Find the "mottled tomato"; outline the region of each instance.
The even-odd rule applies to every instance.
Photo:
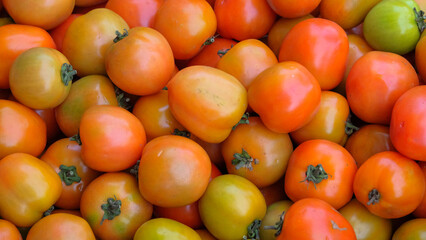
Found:
[[[118,14],[126,21],[130,28],[141,26],[144,27],[153,27],[156,14],[161,5],[163,4],[164,0],[109,0],[105,7],[112,10]]]
[[[408,240],[406,239],[415,240],[423,240],[426,235],[426,219],[422,218],[416,218],[418,219],[413,219],[406,222],[401,225],[394,233],[392,237],[392,240]]]
[[[279,15],[284,18],[295,18],[304,16],[310,13],[316,9],[319,4],[320,4],[321,0],[267,0],[268,3],[273,10]]]
[[[289,61],[285,61],[277,64],[269,68],[258,75],[248,88],[248,102],[250,106],[260,117],[265,126],[273,131],[281,133],[288,133],[296,130],[308,123],[319,109],[321,94],[320,85],[313,75],[303,66],[297,62]]]
[[[55,42],[57,49],[57,50],[62,52],[62,48],[63,40],[68,29],[71,23],[78,17],[82,15],[83,14],[71,14],[67,19],[55,28],[49,31],[49,33],[52,37]]]
[[[415,87],[409,90],[400,97],[396,102],[393,109],[390,127],[390,136],[392,143],[398,152],[399,152],[410,158],[421,161],[426,161],[426,125],[424,124],[426,120],[426,85]]]
[[[90,226],[85,219],[71,214],[63,213],[58,213],[56,214],[52,214],[43,218],[33,225],[29,231],[26,240],[37,240],[41,239],[48,240],[69,239],[90,240],[96,240],[95,236]]]
[[[183,224],[173,220],[165,218],[155,218],[157,219],[152,219],[146,222],[139,227],[136,233],[133,238],[135,240],[144,240],[148,239],[165,240],[173,239],[186,240],[201,240],[200,236],[191,228]]]
[[[416,162],[396,152],[390,151],[386,151],[374,155],[367,160],[358,170],[355,176],[354,183],[354,192],[356,197],[359,202],[366,206],[368,210],[374,214],[383,218],[399,218],[407,215],[414,211],[421,202],[423,198],[425,190],[425,179],[421,169]]]
[[[201,65],[209,66],[212,67],[216,67],[217,64],[223,54],[229,49],[230,49],[237,44],[237,42],[231,39],[216,37],[215,39],[214,37],[214,42],[205,46],[204,47],[201,51],[188,62],[188,66]]]
[[[137,181],[134,176],[123,172],[117,172],[115,173],[106,173],[98,177],[89,184],[83,194],[81,200],[80,210],[84,219],[88,222],[96,236],[101,239],[107,240],[124,239],[131,239],[139,227],[151,218],[153,210],[153,206],[143,198],[139,192]]]
[[[5,240],[22,240],[22,237],[18,229],[15,225],[8,221],[3,219],[0,219],[0,239]]]
[[[283,200],[274,203],[268,206],[265,217],[262,219],[262,223],[260,229],[260,239],[265,240],[275,240],[276,238],[275,233],[277,229],[273,228],[278,223],[283,220],[285,212],[286,212],[293,203],[294,202],[292,202],[288,200]]]

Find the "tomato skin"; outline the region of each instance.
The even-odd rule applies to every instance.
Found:
[[[195,56],[201,49],[205,41],[212,37],[216,30],[217,26],[215,13],[210,5],[204,0],[167,0],[161,6],[158,11],[154,21],[154,28],[162,34],[167,40],[172,48],[174,57],[175,59],[186,60]]]
[[[359,202],[366,206],[369,211],[378,216],[391,219],[395,218],[399,218],[407,215],[414,211],[421,202],[423,198],[425,190],[425,178],[420,168],[416,162],[396,152],[386,151],[374,155],[367,160],[358,170],[355,176],[354,183],[354,192],[356,197]],[[374,189],[380,194],[378,201],[375,201],[375,204],[368,204],[373,201],[371,197]],[[393,179],[399,179],[396,181]]]
[[[224,51],[228,49],[230,49],[237,44],[237,42],[231,39],[230,39],[219,37],[215,38],[214,42],[208,45],[204,46],[202,50],[188,62],[188,66],[201,65],[213,67],[216,67],[217,64],[221,58],[218,53],[218,51]]]
[[[137,26],[148,27],[153,27],[154,23],[155,16],[159,8],[163,4],[164,0],[124,0],[126,1],[120,0],[109,0],[105,7],[112,10],[118,14],[126,21],[130,28],[139,27]]]
[[[140,226],[135,235],[133,239],[136,240],[154,239],[159,240],[175,239],[184,240],[201,240],[200,236],[191,228],[183,224],[173,220],[165,218],[155,218],[157,219],[152,219]]]
[[[265,0],[215,0],[214,9],[217,19],[217,32],[223,37],[240,41],[248,39],[258,39],[264,36],[269,31],[276,19],[276,15]]]
[[[39,110],[34,110],[42,119],[45,122],[46,126],[46,133],[47,142],[50,143],[56,140],[60,136],[61,132],[58,125],[56,121],[54,109],[43,109]]]
[[[45,30],[38,27],[25,25],[15,24],[11,24],[9,25],[1,26],[0,29],[0,60],[3,64],[0,64],[0,88],[5,89],[9,88],[9,72],[12,65],[14,61],[20,54],[29,49],[35,47],[45,47],[56,48],[55,43],[52,38]]]
[[[198,234],[200,236],[201,240],[218,240],[206,230],[204,229],[198,229],[196,230],[195,230]]]
[[[22,240],[22,237],[19,231],[15,225],[8,221],[3,219],[0,219],[0,239],[9,240]]]
[[[330,90],[337,86],[343,79],[349,48],[347,36],[344,30],[337,24],[329,20],[318,18],[312,18],[303,21],[294,26],[286,36],[282,43],[279,55],[279,61],[296,61],[303,65],[313,74],[320,84],[322,90]]]
[[[352,199],[349,203],[340,209],[338,210],[349,222],[352,226],[356,234],[357,240],[390,240],[392,233],[392,224],[391,220],[382,218],[375,215],[371,213],[360,203],[356,199]]]
[[[226,53],[217,63],[216,68],[217,68],[230,74],[237,78],[244,86],[246,90],[251,83],[261,72],[270,67],[278,63],[278,61],[276,57],[266,44],[256,39],[247,39],[239,42]]]
[[[199,202],[199,209],[201,217],[205,226],[212,235],[219,239],[240,239],[247,234],[247,227],[256,219],[263,219],[266,213],[266,204],[264,199],[258,188],[248,180],[237,175],[228,174],[217,177],[211,181]]]
[[[72,22],[67,31],[63,40],[62,50],[63,54],[67,57],[71,64],[77,71],[78,76],[82,77],[93,74],[106,74],[105,65],[105,55],[109,46],[113,44],[113,40],[116,36],[115,31],[121,31],[129,28],[126,22],[117,14],[111,10],[104,8],[97,8],[77,18]]]
[[[75,0],[75,5],[79,7],[88,7],[103,3],[109,1],[107,0]]]
[[[59,174],[61,165],[64,165],[68,167],[73,166],[76,168],[77,175],[82,179],[76,182],[72,182],[68,186],[63,179],[62,182],[62,192],[60,198],[56,201],[55,206],[64,209],[79,209],[80,205],[81,195],[89,183],[98,176],[100,175],[100,173],[91,169],[86,166],[81,158],[81,146],[76,142],[67,138],[63,138],[50,145],[40,158],[42,160],[46,162]]]
[[[274,226],[280,219],[281,215],[287,211],[289,207],[294,203],[288,200],[283,200],[274,203],[268,206],[267,211],[265,216],[262,220],[262,222],[259,235],[260,235],[260,239],[265,240],[274,240],[276,239],[275,235],[275,231],[267,229],[264,229],[265,226]]]
[[[105,65],[106,71],[112,82],[123,91],[135,95],[149,95],[159,92],[165,86],[172,76],[175,66],[172,49],[167,41],[161,33],[151,28],[143,27],[134,27],[128,32],[128,36],[109,47],[105,56]]]
[[[279,15],[284,18],[296,18],[304,16],[310,13],[316,9],[319,4],[320,4],[321,0],[267,0],[268,3],[273,10]]]
[[[10,154],[19,152],[26,153],[36,156],[40,155],[46,146],[46,125],[41,118],[34,111],[19,103],[8,100],[0,100],[0,159]],[[13,128],[9,127],[12,122],[13,124]]]
[[[59,198],[62,190],[61,181],[59,177],[53,169],[46,163],[35,157],[25,153],[14,153],[5,157],[0,160],[0,174],[5,181],[0,181],[0,194],[2,197],[0,200],[0,215],[5,219],[10,221],[18,227],[27,227],[31,226],[41,218],[44,212],[50,208]]]
[[[85,240],[96,240],[95,236],[89,224],[82,218],[71,214],[63,213],[58,213],[47,216],[43,218],[33,225],[28,234],[26,240],[34,240],[43,239],[48,240],[69,239],[69,238]]]
[[[264,197],[267,205],[268,206],[278,201],[288,199],[285,194],[285,191],[281,191],[284,189],[284,177],[282,178],[273,184],[266,187],[260,188],[259,189]]]
[[[404,240],[406,239],[419,240],[423,239],[426,233],[426,226],[425,228],[426,223],[426,219],[422,218],[416,218],[418,219],[413,219],[406,222],[401,225],[394,233],[392,237],[392,240]]]
[[[353,113],[362,120],[369,123],[385,124],[389,124],[391,117],[392,110],[396,101],[403,93],[419,84],[419,79],[413,67],[406,59],[399,55],[393,53],[377,51],[371,51],[362,56],[353,66],[349,73],[346,83],[346,92],[349,105]]]
[[[355,232],[349,222],[329,204],[322,200],[314,198],[307,198],[298,201],[292,204],[285,214],[281,233],[275,240],[289,240],[298,239],[303,240],[326,239],[336,239],[355,240],[356,238]]]
[[[421,161],[426,161],[426,141],[425,137],[426,131],[426,126],[423,124],[426,120],[426,107],[424,103],[426,98],[426,86],[424,85],[412,88],[402,95],[396,102],[392,111],[392,116],[390,126],[390,137],[393,145],[399,152],[410,158]]]
[[[56,44],[57,50],[62,52],[62,48],[63,40],[68,29],[70,25],[77,17],[82,16],[82,14],[71,14],[66,20],[59,25],[53,29],[49,31],[49,33]]]
[[[81,213],[79,209],[78,210],[74,210],[60,209],[55,209],[50,213],[52,214],[61,213],[65,213],[74,215],[80,217],[82,217]]]
[[[426,61],[425,54],[424,54],[426,51],[426,38],[424,38],[424,34],[422,34],[420,39],[417,44],[415,50],[415,65],[417,69],[421,79],[426,79]]]
[[[259,74],[251,84],[248,89],[248,101],[250,106],[260,117],[265,126],[273,131],[281,133],[287,133],[297,130],[310,121],[318,110],[320,105],[321,91],[319,84],[311,73],[299,63],[290,61],[286,61],[277,64]]]
[[[202,228],[203,224],[201,218],[199,214],[198,206],[198,202],[195,202],[181,207],[171,208],[164,208],[155,206],[154,209],[154,215],[159,218],[166,218],[174,220],[184,224],[194,229]]]
[[[425,194],[423,199],[419,206],[416,209],[412,214],[418,218],[426,218],[426,194]],[[418,162],[419,165],[426,179],[426,162]]]
[[[170,110],[175,118],[190,132],[202,140],[211,143],[220,143],[229,135],[233,126],[239,122],[247,107],[247,93],[243,85],[234,77],[227,73],[217,69],[205,66],[193,66],[183,69],[174,76],[168,85],[168,97]]]

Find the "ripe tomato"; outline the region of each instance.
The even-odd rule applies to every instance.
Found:
[[[202,228],[203,224],[201,218],[199,214],[198,205],[198,201],[181,207],[167,208],[159,207],[155,206],[154,209],[154,216],[158,218],[166,218],[174,220],[184,224],[194,229]]]
[[[30,25],[36,26],[48,30],[53,29],[67,19],[71,14],[74,8],[75,4],[75,0],[57,0],[53,1],[47,0],[38,0],[36,3],[31,1],[23,1],[7,0],[3,0],[3,4],[9,15],[13,18],[14,22],[19,24]]]
[[[15,225],[8,221],[3,219],[0,219],[0,239],[5,240],[22,240],[22,237],[19,231]]]
[[[10,154],[19,152],[22,153],[27,153],[36,156],[40,156],[46,145],[46,125],[41,118],[32,110],[17,102],[6,100],[0,100],[0,159]]]
[[[258,187],[266,187],[276,182],[284,175],[290,156],[293,151],[293,146],[288,134],[284,133],[277,133],[270,130],[262,123],[259,117],[249,117],[249,124],[241,124],[236,127],[221,145],[222,153],[227,167],[228,173],[239,175],[246,178],[252,182]]]
[[[212,180],[208,186],[206,191],[199,201],[199,209],[202,220],[205,226],[212,235],[219,239],[241,239],[244,235],[249,239],[255,238],[255,234],[247,229],[257,230],[260,226],[259,220],[263,219],[266,213],[266,204],[264,198],[257,187],[248,180],[237,175],[229,174],[225,175],[219,176]]]
[[[119,15],[108,9],[102,8],[97,8],[77,18],[72,22],[67,31],[63,40],[62,51],[77,71],[78,76],[82,77],[92,74],[106,74],[105,65],[105,54],[109,46],[113,44],[113,40],[116,36],[115,32],[118,31],[129,28],[127,24]]]
[[[45,47],[56,48],[55,43],[50,35],[44,30],[40,28],[32,26],[16,24],[12,24],[8,25],[2,26],[0,28],[0,74],[0,88],[5,89],[9,88],[9,72],[12,65],[16,58],[22,53],[27,50],[31,48],[38,47]]]
[[[61,132],[55,118],[55,113],[54,109],[42,109],[40,110],[34,110],[42,119],[45,122],[46,126],[46,133],[47,143],[51,143],[58,139],[58,138],[61,134]]]
[[[152,28],[144,27],[134,27],[128,32],[128,36],[123,36],[124,38],[120,40],[119,35],[117,42],[109,47],[105,56],[105,67],[108,75],[113,83],[122,90],[130,94],[139,95],[149,95],[159,92],[167,83],[171,78],[174,72],[175,66],[172,49],[167,41],[162,34]]]
[[[371,213],[360,203],[356,199],[352,199],[347,205],[338,210],[349,222],[352,226],[356,234],[357,240],[390,240],[392,233],[392,224],[391,220],[382,218],[375,215]]]
[[[426,235],[426,219],[422,218],[417,218],[419,219],[413,219],[406,222],[401,225],[394,233],[392,237],[392,240],[404,240],[408,239],[417,240],[423,240]]]
[[[221,58],[219,53],[225,52],[229,49],[230,49],[237,44],[237,42],[231,39],[216,37],[214,40],[214,42],[208,45],[204,46],[204,48],[195,56],[189,61],[187,65],[190,66],[199,65],[203,65],[212,67],[216,67],[216,66],[218,62]]]
[[[118,14],[126,21],[130,28],[141,26],[144,27],[153,27],[154,23],[155,16],[159,8],[163,4],[164,0],[109,0],[105,7],[112,10]]]
[[[165,218],[155,218],[157,219],[152,219],[141,225],[138,229],[133,239],[136,240],[154,239],[159,240],[177,239],[182,240],[201,240],[200,236],[191,228],[183,224],[173,220]]]
[[[357,167],[355,161],[348,151],[341,146],[327,140],[318,139],[304,142],[296,148],[290,158],[285,177],[284,185],[287,196],[293,201],[298,201],[299,199],[315,197],[325,201],[338,210],[350,201],[353,195],[353,182]]]
[[[168,85],[168,97],[170,110],[175,118],[190,132],[204,141],[212,143],[218,143],[223,141],[230,133],[233,126],[239,122],[247,107],[247,93],[243,85],[234,77],[227,73],[217,69],[205,66],[192,66],[183,69],[174,76]]]
[[[265,240],[274,240],[276,239],[275,232],[271,230],[270,226],[274,226],[283,219],[285,213],[293,203],[294,202],[292,202],[288,200],[283,200],[274,203],[268,206],[265,217],[262,219],[262,223],[260,229],[260,239]],[[267,228],[264,227],[267,226]]]
[[[315,77],[318,81],[322,90],[330,90],[337,86],[343,79],[348,53],[349,45],[346,33],[340,26],[333,22],[325,19],[317,18],[312,18],[303,21],[295,25],[290,31],[284,39],[282,43],[279,55],[279,61],[295,61],[305,66]]]
[[[55,28],[49,31],[49,33],[52,37],[55,42],[57,49],[57,50],[62,52],[62,48],[63,40],[68,29],[71,23],[78,17],[82,15],[83,14],[71,14],[67,19]]]
[[[212,143],[206,142],[200,139],[194,135],[191,135],[191,139],[198,143],[207,153],[212,163],[213,164],[222,170],[226,169],[224,160],[221,151],[221,143]],[[218,176],[216,175],[220,173],[219,169],[213,169],[214,168],[212,165],[212,176]]]
[[[218,240],[206,230],[204,229],[198,229],[196,230],[195,230],[198,234],[200,236],[201,240]]]
[[[41,109],[54,108],[63,102],[68,95],[72,84],[73,77],[76,73],[64,55],[55,49],[38,47],[27,50],[21,54],[14,62],[10,70],[9,81],[12,94],[18,101],[31,108],[36,109]]]
[[[14,153],[5,157],[0,160],[0,175],[4,181],[0,181],[0,194],[3,198],[0,198],[0,215],[5,219],[20,227],[30,227],[42,217],[43,213],[47,210],[59,199],[62,189],[60,177],[56,173],[48,164],[35,157],[25,153]]]
[[[158,30],[167,40],[172,48],[175,59],[185,60],[194,57],[201,49],[204,43],[215,33],[217,25],[215,13],[210,5],[204,0],[167,0],[161,6],[158,11],[154,21],[154,29]]]
[[[426,194],[425,194],[421,203],[420,204],[413,213],[413,215],[419,218],[426,218]],[[426,162],[420,162],[418,163],[425,177],[426,180]]]
[[[424,34],[422,34],[420,39],[417,44],[415,50],[415,65],[417,69],[421,79],[423,79],[424,82],[426,78],[426,59],[425,55],[426,51],[426,38],[424,38]],[[426,5],[426,0],[425,3]]]
[[[248,101],[250,106],[260,117],[265,126],[273,131],[281,133],[288,133],[296,130],[308,123],[319,109],[321,94],[320,86],[312,74],[303,66],[297,62],[288,61],[277,64],[260,73],[250,85],[248,89]]]
[[[63,213],[58,213],[56,214],[52,214],[43,218],[33,225],[29,231],[26,240],[37,240],[41,239],[48,240],[68,239],[91,240],[96,240],[95,236],[89,224],[82,218],[71,214]]]
[[[274,65],[278,62],[277,58],[268,46],[262,42],[256,39],[247,39],[239,42],[233,47],[224,55],[221,58],[218,62],[216,68],[217,68],[234,76],[243,84],[246,89],[257,76],[266,69]]]
[[[390,127],[390,137],[393,145],[399,152],[410,158],[421,161],[426,161],[426,127],[424,123],[426,120],[426,107],[425,103],[426,99],[426,85],[415,87],[409,90],[400,97],[396,102],[393,109]]]
[[[296,18],[301,17],[307,15],[316,9],[319,4],[320,4],[321,0],[267,0],[268,3],[273,10],[279,15],[284,18]]]
[[[223,37],[233,39],[240,41],[248,39],[258,39],[267,34],[275,21],[276,15],[265,0],[215,0],[214,9],[217,19],[217,29],[219,34]]]
[[[55,209],[50,213],[52,214],[61,213],[65,213],[72,214],[79,217],[82,217],[81,213],[79,209],[78,210],[74,210],[60,209],[57,208]]]
[[[367,160],[358,170],[355,176],[354,183],[354,192],[356,197],[359,202],[366,206],[368,210],[374,214],[383,218],[399,218],[407,215],[414,211],[421,202],[425,191],[425,179],[421,169],[416,162],[396,152],[386,151],[374,155]]]
[[[64,138],[57,141],[50,145],[40,158],[42,160],[48,163],[59,175],[62,181],[62,192],[60,198],[56,201],[55,206],[64,209],[79,209],[80,205],[81,195],[91,181],[97,177],[100,173],[89,168],[86,165],[81,158],[81,147],[77,142],[73,141],[68,138]]]
[[[266,202],[267,206],[271,205],[271,204],[281,200],[288,199],[285,195],[285,191],[283,191],[284,187],[284,177],[282,177],[282,178],[273,184],[266,187],[260,188],[259,189],[264,197]]]

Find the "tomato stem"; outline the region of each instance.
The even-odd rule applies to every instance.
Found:
[[[77,71],[73,69],[72,65],[71,65],[67,63],[63,63],[61,67],[61,79],[65,86],[68,86],[69,83],[72,82],[74,75],[78,74],[77,73]]]
[[[128,36],[128,30],[126,29],[124,29],[123,33],[120,33],[118,30],[115,32],[116,36],[113,40],[114,43],[116,43]]]
[[[181,130],[180,130],[176,128],[173,132],[172,135],[182,136],[188,138],[192,137],[191,136],[191,133],[189,131]]]
[[[249,113],[247,112],[243,114],[243,115],[237,124],[232,127],[232,130],[235,130],[236,127],[241,124],[249,124]]]
[[[130,103],[131,99],[127,96],[126,97],[126,93],[122,90],[115,86],[115,92],[117,101],[119,106],[127,110],[131,109],[131,107],[132,107]]]
[[[255,219],[247,228],[247,235],[243,236],[243,239],[246,240],[260,240],[259,230],[261,225],[261,220],[257,219]]]
[[[76,134],[68,139],[71,141],[75,141],[80,145],[82,145],[82,143],[79,133]]]
[[[274,233],[275,237],[277,237],[281,234],[283,223],[285,212],[284,210],[280,216],[279,220],[274,224],[276,225],[270,226],[264,226],[263,230],[276,230],[275,235]]]
[[[345,132],[348,136],[352,134],[353,134],[354,131],[358,131],[359,129],[359,127],[355,126],[351,121],[351,114],[349,114],[348,119],[347,117],[345,128]]]
[[[381,199],[381,194],[379,193],[377,189],[373,189],[368,193],[368,197],[369,201],[367,202],[367,206],[368,205],[372,204],[373,205],[377,203],[379,203],[380,197]]]
[[[258,159],[253,159],[243,147],[242,149],[242,153],[237,153],[233,154],[234,159],[232,160],[232,164],[234,165],[236,170],[240,169],[240,168],[244,167],[250,170],[251,171],[253,170],[253,166],[252,163],[256,164],[260,163]]]
[[[315,168],[313,165],[309,165],[306,172],[306,178],[300,182],[309,181],[307,182],[312,181],[314,185],[314,186],[316,190],[316,184],[320,183],[323,180],[328,179],[328,175],[321,164],[318,164]]]
[[[425,12],[421,10],[419,11],[418,12],[416,8],[413,8],[415,15],[415,19],[420,32],[421,33],[423,32],[426,27],[426,23],[423,21],[426,20],[426,16],[424,16]]]
[[[115,195],[114,198],[109,198],[107,199],[107,203],[101,205],[101,209],[104,211],[104,215],[103,216],[100,224],[102,225],[103,221],[106,220],[111,220],[115,218],[113,217],[119,216],[121,213],[121,200],[117,200]]]
[[[216,38],[220,35],[218,34],[215,35],[209,38],[203,43],[201,47],[203,47],[207,45],[209,45],[213,43],[214,43],[215,39]]]
[[[55,208],[54,208],[53,204],[49,209],[44,212],[43,215],[45,217],[49,215],[51,215],[51,214]]]
[[[59,168],[60,170],[58,174],[63,182],[68,186],[75,182],[77,183],[81,181],[81,179],[78,174],[75,166],[66,166],[61,164]]]
[[[231,48],[218,50],[218,52],[217,53],[220,58],[221,58],[233,47],[233,43],[231,46]]]
[[[137,160],[136,164],[129,170],[130,174],[131,174],[136,177],[137,180],[138,178],[138,172],[140,161],[141,160]]]

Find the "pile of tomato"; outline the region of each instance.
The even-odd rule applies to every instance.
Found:
[[[0,240],[130,239],[141,240],[241,240],[309,240],[314,239],[345,240],[426,240],[426,73],[425,0],[54,0],[0,0]]]

